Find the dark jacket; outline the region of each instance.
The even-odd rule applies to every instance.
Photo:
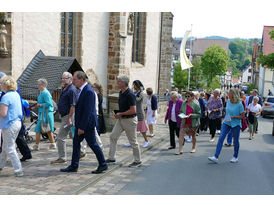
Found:
[[[200,106],[201,112],[201,118],[204,118],[205,116],[205,110],[206,112],[205,104],[204,100],[201,98],[199,98],[198,101]]]
[[[152,95],[151,100],[151,109],[153,110],[157,110],[158,108],[158,104],[157,97],[154,95]]]
[[[94,129],[97,125],[97,118],[95,102],[96,100],[95,93],[89,84],[87,84],[83,89],[80,95],[76,105],[75,108],[75,126],[78,130],[78,128],[82,130],[90,130]]]

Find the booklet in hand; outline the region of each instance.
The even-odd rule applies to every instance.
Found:
[[[183,119],[183,118],[187,118],[187,115],[183,114],[185,113],[180,113],[178,116]]]

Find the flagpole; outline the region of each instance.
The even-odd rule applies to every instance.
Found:
[[[188,80],[188,91],[190,91],[190,77],[191,67],[189,67]],[[191,42],[191,38],[190,41],[190,51],[189,60],[191,61],[192,60],[191,56],[192,46],[191,48],[192,43]],[[192,35],[192,23],[191,26],[191,33],[190,38]]]

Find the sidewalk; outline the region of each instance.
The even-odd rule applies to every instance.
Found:
[[[98,175],[94,174],[91,174],[91,171],[96,169],[98,165],[96,158],[94,154],[88,146],[87,151],[87,156],[80,161],[80,166],[77,173],[63,173],[59,172],[60,168],[66,168],[70,163],[72,152],[72,139],[67,139],[67,147],[68,163],[51,165],[49,162],[58,158],[57,150],[48,150],[49,142],[47,141],[42,141],[40,147],[40,151],[33,151],[32,154],[33,158],[31,160],[22,163],[24,173],[24,177],[14,177],[10,160],[0,174],[0,195],[13,195],[36,194],[45,195],[50,194],[55,195],[74,194],[78,194],[86,188],[91,186],[122,166],[130,163],[133,159],[132,149],[124,146],[124,144],[128,142],[124,132],[118,142],[116,156],[116,164],[110,165],[108,170],[104,173]],[[142,148],[144,140],[141,134],[138,134],[138,142],[140,146],[142,154],[145,158],[145,152],[156,146],[165,139],[169,138],[169,131],[167,125],[160,124],[155,126],[155,137],[149,139],[151,145],[147,148]],[[101,136],[104,145],[104,149],[103,151],[106,159],[108,158],[109,146],[109,137],[110,133],[106,133]],[[54,126],[58,128],[58,122]],[[21,154],[18,155],[21,159]]]

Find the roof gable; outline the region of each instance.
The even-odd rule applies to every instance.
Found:
[[[40,50],[31,61],[18,79],[17,82],[19,85],[22,97],[22,98],[36,100],[39,94],[37,87],[37,80],[41,78],[45,78],[48,82],[47,88],[51,93],[56,90],[57,90],[61,83],[61,79],[63,72],[67,71],[73,74],[76,71],[83,71],[81,67],[77,61],[75,57],[47,56]]]

